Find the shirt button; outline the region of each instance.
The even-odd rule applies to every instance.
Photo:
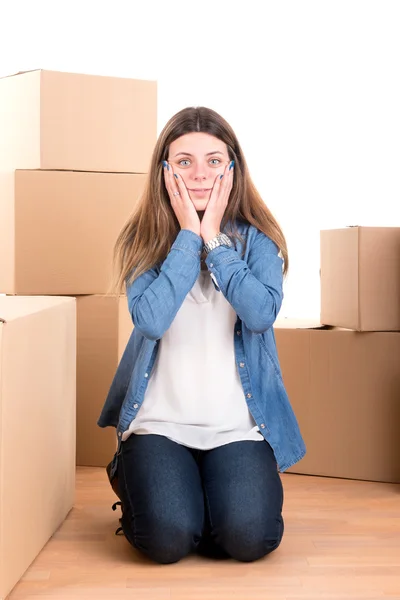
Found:
[[[245,364],[244,362],[240,362],[239,366],[242,368],[246,365]]]
[[[134,409],[137,409],[138,408],[138,404],[136,402],[133,406]]]
[[[252,396],[251,392],[250,394],[249,392],[247,395],[247,398],[251,398]]]
[[[237,335],[241,335],[241,331],[239,330],[236,331]]]
[[[122,433],[120,432],[118,432],[118,436],[121,437]]]
[[[146,372],[144,376],[146,378],[148,378],[148,373]]]
[[[210,268],[214,267],[213,266],[213,263],[210,263]]]
[[[263,422],[261,425],[262,430],[263,429],[265,428],[265,424]]]

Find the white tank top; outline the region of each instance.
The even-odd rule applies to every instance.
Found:
[[[191,291],[187,295],[173,322],[160,341],[159,348],[142,405],[136,417],[122,437],[124,442],[131,434],[158,434],[189,447],[206,450],[236,441],[264,439],[249,411],[237,369],[234,348],[234,327],[237,317],[235,312],[222,293],[215,289],[209,271],[201,271]]]

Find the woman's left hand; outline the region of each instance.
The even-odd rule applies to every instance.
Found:
[[[206,243],[216,236],[220,231],[221,222],[226,209],[233,184],[234,161],[231,161],[225,168],[223,175],[217,175],[204,215],[201,221],[201,225],[200,234],[203,239],[204,243]]]

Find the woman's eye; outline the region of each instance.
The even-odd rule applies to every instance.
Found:
[[[179,166],[185,167],[190,166],[191,163],[189,159],[183,159],[178,162]],[[220,165],[221,161],[221,160],[217,158],[212,158],[214,159],[210,159],[209,163],[214,166],[216,166]]]

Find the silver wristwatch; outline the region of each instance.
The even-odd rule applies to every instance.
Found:
[[[223,245],[224,246],[233,247],[232,241],[230,239],[226,234],[219,232],[218,234],[204,245],[203,249],[207,254],[212,250],[219,246]]]

